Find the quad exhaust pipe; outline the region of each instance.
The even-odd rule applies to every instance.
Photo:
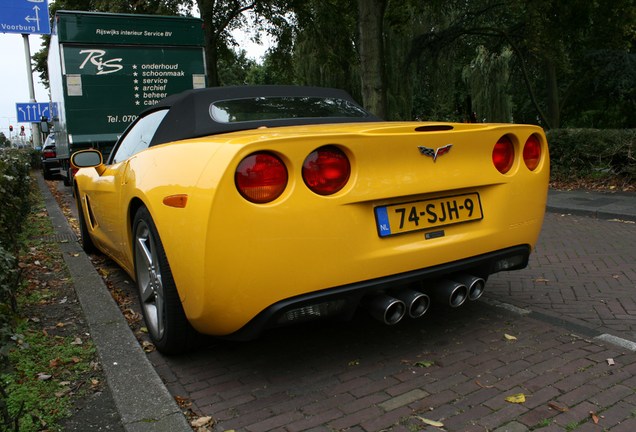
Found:
[[[466,286],[468,290],[468,300],[473,301],[479,299],[482,295],[484,291],[485,287],[485,281],[483,278],[470,275],[466,274],[461,274],[453,276],[453,280]]]
[[[432,297],[438,302],[454,308],[461,306],[465,302],[468,297],[468,288],[464,284],[451,280],[445,280],[436,281],[431,287]]]
[[[362,300],[363,304],[372,316],[376,319],[388,325],[393,325],[398,323],[405,316],[406,310],[406,306],[403,301],[385,294],[382,294]]]
[[[409,317],[414,319],[422,317],[428,310],[430,305],[430,299],[428,295],[412,289],[407,289],[395,293],[395,296],[405,304],[407,309],[407,313]]]
[[[458,274],[445,279],[434,282],[429,288],[430,296],[420,291],[411,288],[399,290],[389,295],[384,293],[362,299],[362,304],[374,318],[388,325],[395,325],[407,315],[411,318],[420,318],[429,310],[431,298],[438,302],[454,308],[461,306],[467,300],[474,301],[480,298],[485,288],[485,282],[483,278],[466,274]]]
[[[466,274],[457,274],[448,279],[436,282],[431,288],[432,295],[435,300],[454,308],[461,306],[467,300],[474,301],[480,298],[484,291],[485,287],[485,281],[483,278]]]
[[[372,316],[382,322],[388,325],[393,325],[400,321],[407,315],[411,318],[420,318],[428,311],[430,304],[430,300],[429,296],[421,292],[411,289],[404,289],[393,293],[393,296],[386,294],[381,294],[364,300],[363,304]]]

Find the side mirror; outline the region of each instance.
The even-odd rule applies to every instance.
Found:
[[[87,149],[89,150],[84,150],[73,153],[70,160],[73,167],[78,169],[81,168],[97,167],[103,163],[103,159],[101,154],[99,151],[92,149]]]
[[[50,132],[49,124],[45,117],[44,116],[43,118],[40,122],[40,131],[45,134],[51,133]]]

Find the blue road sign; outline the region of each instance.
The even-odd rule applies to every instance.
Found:
[[[37,123],[41,121],[42,117],[46,117],[46,120],[49,121],[57,115],[57,103],[40,103],[35,102],[31,103],[16,103],[17,123]]]
[[[47,0],[2,0],[2,5],[0,8],[0,31],[6,33],[35,34],[51,34],[49,19]]]

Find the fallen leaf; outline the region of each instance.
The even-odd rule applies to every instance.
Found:
[[[435,363],[434,361],[419,361],[414,364],[414,365],[418,367],[420,367],[427,368],[432,366],[436,364]]]
[[[524,394],[523,393],[519,393],[506,397],[505,400],[510,403],[521,404],[525,402],[526,398]]]
[[[206,417],[200,417],[196,419],[191,421],[191,426],[194,427],[202,427],[210,424],[213,420],[213,418],[209,416],[204,416]]]
[[[438,427],[444,427],[444,424],[440,422],[418,416],[417,418],[423,422],[424,423],[431,426]]]
[[[548,405],[551,408],[562,413],[565,412],[566,412],[570,409],[568,407],[559,405],[555,402],[549,402]]]
[[[517,339],[517,337],[516,337],[508,334],[504,334],[505,339],[509,341],[516,341]]]
[[[46,381],[52,378],[52,375],[41,372],[37,374],[37,379],[41,381]]]
[[[192,404],[192,402],[189,398],[180,396],[175,396],[174,398],[178,405],[181,409],[185,409],[189,408]]]
[[[482,384],[479,380],[476,380],[475,383],[482,388],[489,389],[495,387],[492,385],[486,385]]]
[[[54,395],[58,398],[60,398],[71,392],[71,389],[67,387],[58,392],[55,392]]]
[[[354,359],[356,360],[351,360],[353,361],[348,362],[348,366],[358,366],[360,363],[359,359]]]
[[[599,423],[599,418],[594,412],[590,411],[590,416],[594,423],[597,424]]]
[[[143,351],[147,353],[154,352],[156,348],[155,347],[152,343],[147,341],[143,341],[142,344]]]
[[[72,343],[71,341],[71,345],[82,345],[83,343],[81,339],[82,338],[76,337]]]
[[[543,283],[548,283],[549,281],[548,279],[542,278],[538,278],[534,280],[534,282]]]

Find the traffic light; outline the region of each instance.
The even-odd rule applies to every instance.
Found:
[[[9,131],[12,132],[13,131],[13,127],[11,124],[9,127]]]

